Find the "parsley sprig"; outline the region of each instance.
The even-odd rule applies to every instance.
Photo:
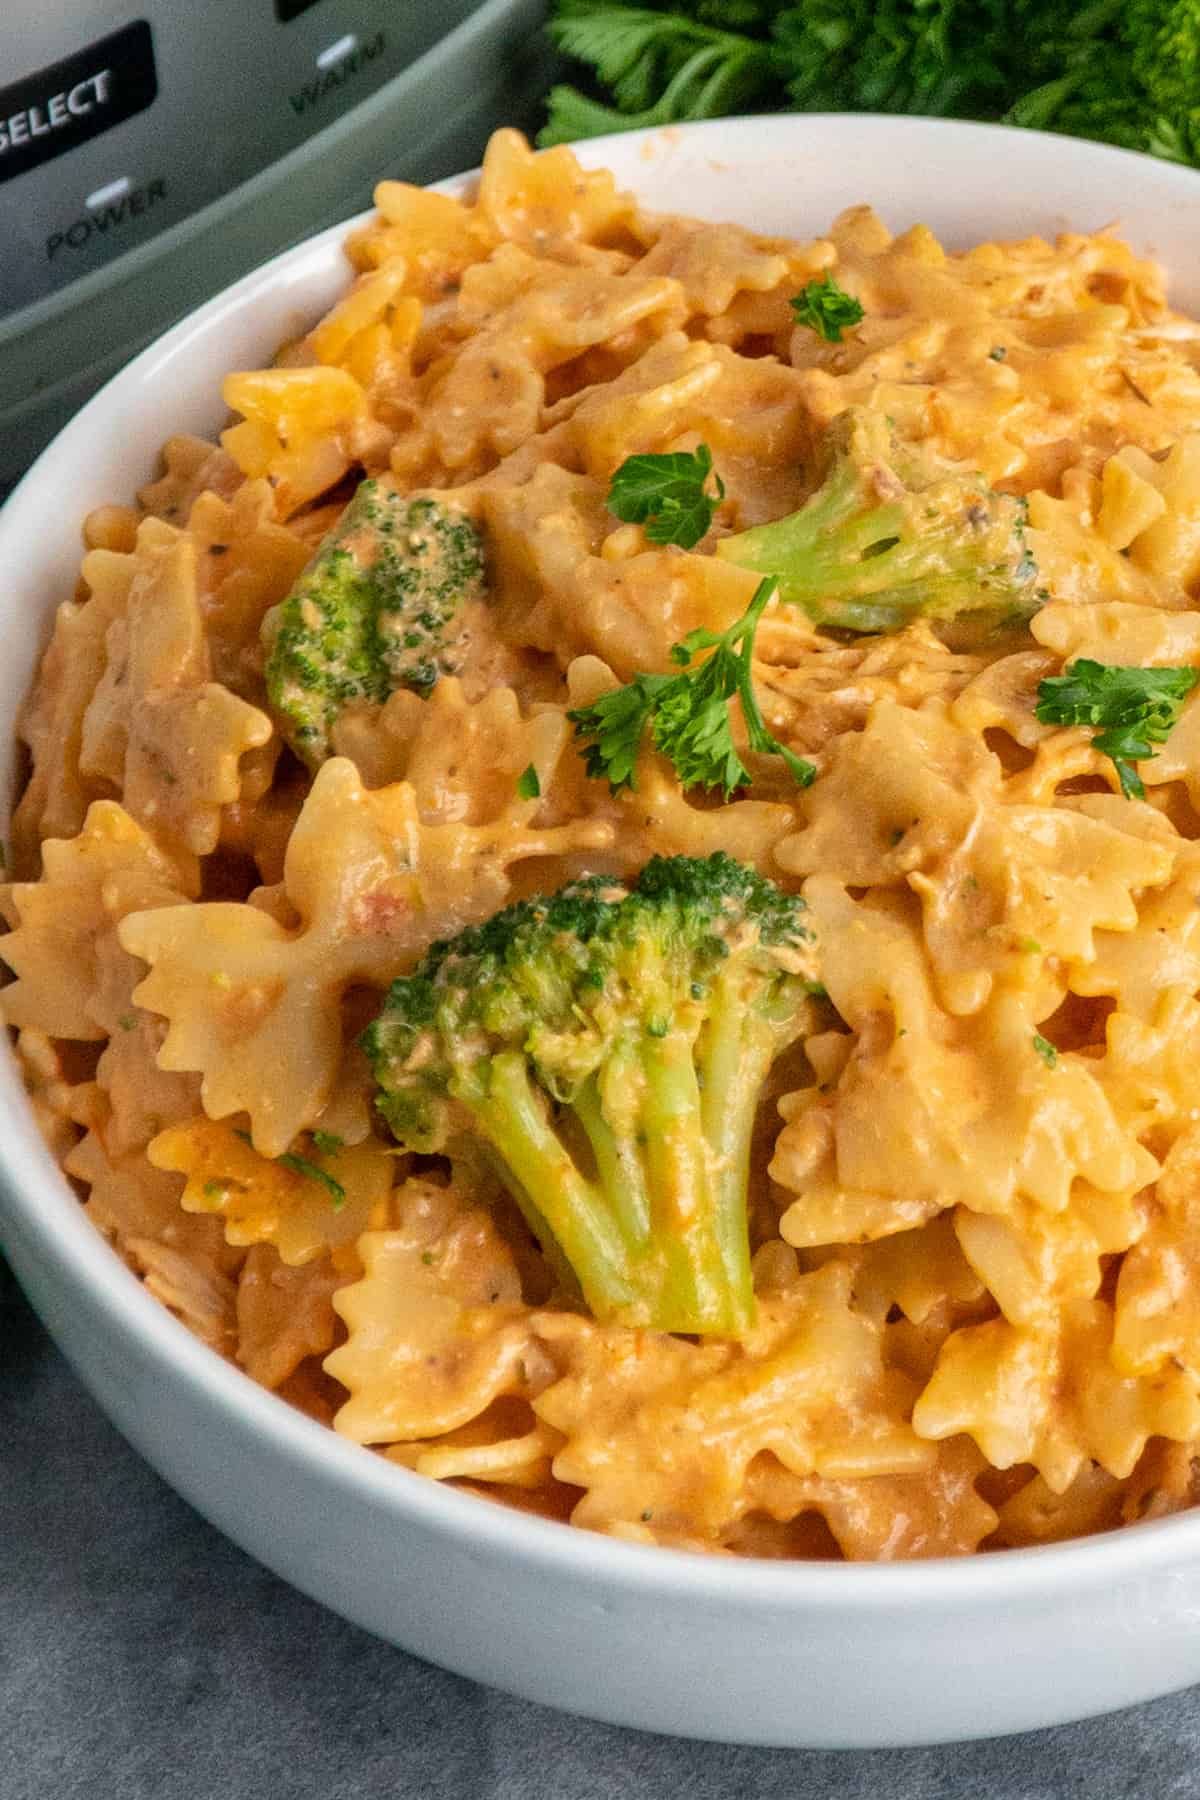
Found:
[[[713,472],[711,451],[701,442],[694,452],[650,453],[629,456],[612,475],[607,498],[608,509],[623,522],[644,524],[647,538],[653,543],[690,549],[706,535],[725,489],[721,477]],[[711,475],[715,491],[708,491]]]
[[[612,791],[634,787],[634,772],[643,735],[649,726],[654,746],[672,762],[684,787],[722,788],[725,800],[752,780],[732,737],[729,699],[740,701],[751,751],[781,755],[799,786],[808,786],[815,777],[815,766],[779,743],[766,727],[753,687],[752,662],[755,635],[760,617],[778,584],[770,577],[761,581],[745,613],[723,634],[699,627],[670,651],[680,674],[638,674],[627,684],[601,696],[594,704],[568,713],[582,744],[588,775],[608,779]],[[713,653],[694,668],[688,667],[702,649]]]
[[[865,315],[860,301],[842,288],[828,271],[823,279],[810,281],[790,302],[797,323],[809,327],[827,342],[841,343],[844,330],[859,324]]]
[[[1180,717],[1183,704],[1200,679],[1200,670],[1189,667],[1144,668],[1102,664],[1090,659],[1078,659],[1060,676],[1043,679],[1039,684],[1036,717],[1045,724],[1098,726],[1093,742],[1095,748],[1112,758],[1124,797],[1145,799],[1144,785],[1134,765],[1155,756],[1154,746],[1165,743]]]

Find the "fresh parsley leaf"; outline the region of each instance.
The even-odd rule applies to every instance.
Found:
[[[334,1155],[344,1147],[344,1139],[339,1135],[319,1129],[314,1129],[311,1134],[316,1149],[323,1155]]]
[[[1039,684],[1036,716],[1041,723],[1099,727],[1092,740],[1095,747],[1113,760],[1124,797],[1144,799],[1144,786],[1134,764],[1155,757],[1154,745],[1164,744],[1179,719],[1183,704],[1200,679],[1200,670],[1189,667],[1144,668],[1102,664],[1090,659],[1076,659],[1061,676],[1043,679]]]
[[[723,634],[699,628],[671,649],[680,674],[636,674],[631,682],[568,714],[582,743],[588,775],[607,778],[613,791],[634,786],[636,759],[644,733],[649,726],[655,747],[671,761],[683,785],[722,789],[726,799],[751,780],[733,739],[728,702],[736,696],[741,706],[751,750],[781,756],[800,787],[812,783],[816,767],[779,743],[767,729],[753,688],[752,663],[754,639],[761,613],[777,588],[773,577],[761,581],[745,614]],[[703,649],[713,653],[695,667],[688,667]]]
[[[1035,1034],[1033,1038],[1033,1048],[1049,1069],[1054,1069],[1058,1061],[1058,1052],[1056,1047],[1048,1040],[1040,1034]]]
[[[790,302],[797,323],[809,327],[827,342],[841,343],[844,330],[860,323],[864,316],[864,310],[859,300],[842,288],[828,271],[822,280],[811,280]]]
[[[725,491],[721,477],[713,473],[711,451],[703,442],[692,452],[635,455],[626,459],[612,476],[607,498],[608,509],[621,521],[644,524],[650,542],[692,548],[708,531],[716,508]],[[707,485],[712,474],[716,493],[709,493]]]
[[[643,733],[654,715],[659,691],[677,678],[665,675],[638,674],[626,685],[607,692],[590,706],[570,711],[567,715],[575,725],[577,739],[593,739],[583,751],[587,775],[607,779],[613,792],[634,786],[634,770]]]
[[[540,782],[537,771],[534,765],[530,763],[519,776],[516,785],[516,791],[519,798],[525,800],[531,800],[539,798],[541,794]]]

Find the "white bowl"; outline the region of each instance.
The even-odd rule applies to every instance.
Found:
[[[905,1565],[787,1564],[728,1560],[634,1546],[511,1512],[396,1468],[302,1417],[207,1350],[150,1297],[95,1233],[37,1135],[11,1057],[0,1059],[0,1240],[32,1301],[87,1386],[133,1444],[205,1516],[278,1574],[369,1630],[449,1668],[542,1702],[657,1731],[761,1744],[859,1747],[943,1741],[1053,1724],[1142,1700],[1200,1678],[1200,1512],[1058,1547]],[[895,229],[923,219],[950,245],[1118,221],[1137,246],[1171,265],[1175,303],[1200,311],[1199,175],[1108,148],[1002,128],[906,119],[804,116],[740,120],[598,141],[583,148],[585,162],[608,165],[652,205],[797,235],[819,232],[845,204],[870,199]],[[219,429],[221,375],[269,359],[278,341],[321,314],[345,283],[341,226],[277,258],[181,323],[113,380],[50,446],[0,513],[0,793],[12,784],[14,720],[56,603],[71,592],[79,559],[78,522],[97,503],[126,499],[153,473],[159,444],[174,431]]]

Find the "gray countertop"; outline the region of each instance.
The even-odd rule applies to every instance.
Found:
[[[788,1752],[692,1744],[570,1718],[474,1685],[380,1643],[288,1588],[221,1537],[160,1481],[99,1414],[0,1266],[0,1800],[377,1800],[792,1800],[1176,1800],[1200,1798],[1200,1688],[1081,1726],[965,1746],[871,1753]]]

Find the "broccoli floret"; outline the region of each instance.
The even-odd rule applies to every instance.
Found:
[[[808,1029],[817,953],[803,902],[719,851],[706,859],[655,858],[629,888],[603,875],[577,881],[551,896],[523,901],[430,950],[413,973],[396,981],[363,1041],[379,1087],[375,1101],[399,1143],[416,1152],[440,1152],[473,1135],[483,1140],[491,1160],[559,1271],[572,1273],[596,1318],[683,1332],[736,1334],[753,1320],[746,1205],[750,1140],[760,1093],[776,1055]]]
[[[363,481],[335,527],[326,537],[286,598],[264,619],[267,691],[288,742],[312,768],[330,754],[329,732],[341,709],[356,701],[381,702],[399,686],[427,694],[442,674],[454,672],[461,646],[461,617],[465,604],[483,595],[484,559],[480,535],[466,516],[431,498],[407,499],[377,479]]]
[[[719,541],[717,555],[778,580],[780,599],[802,606],[817,623],[862,633],[898,630],[920,614],[943,622],[970,614],[975,625],[1014,623],[1028,618],[1039,604],[1035,565],[1024,543],[1025,502],[990,489],[980,475],[900,449],[883,414],[856,408],[838,416],[827,433],[828,464],[822,485],[796,513]]]

